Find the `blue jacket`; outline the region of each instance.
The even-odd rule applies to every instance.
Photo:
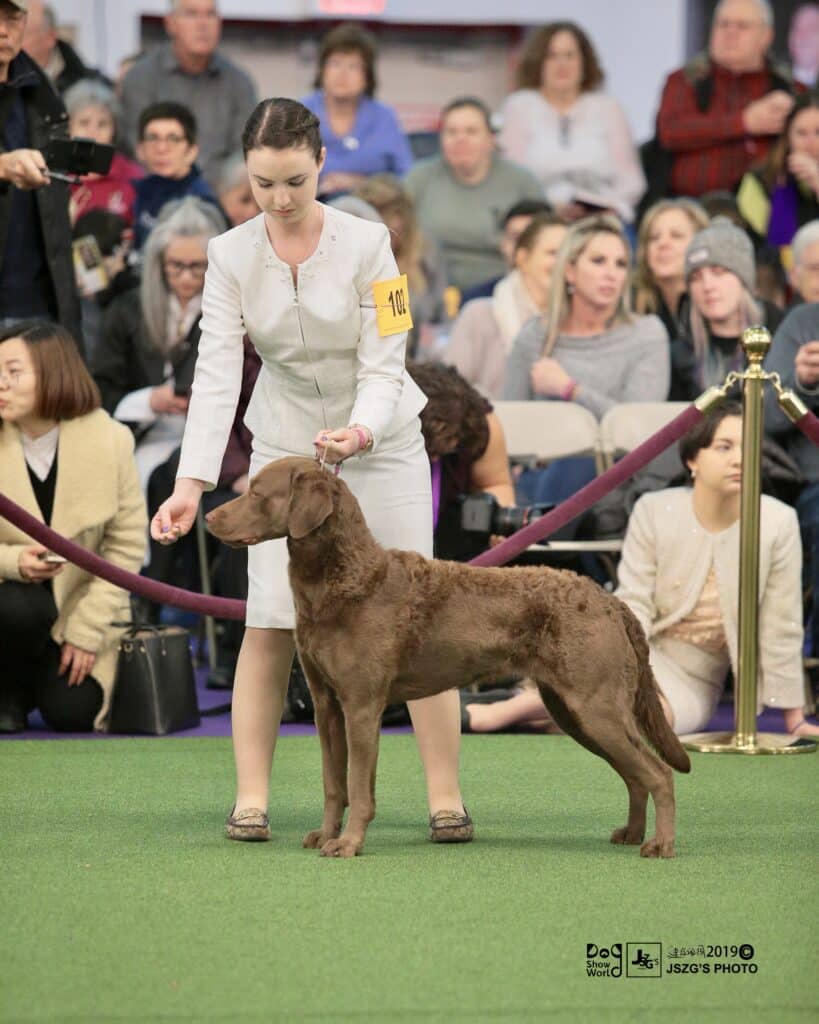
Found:
[[[192,195],[212,203],[220,209],[218,201],[210,187],[202,176],[198,167],[195,163],[186,177],[178,179],[152,174],[133,182],[136,193],[134,208],[134,247],[140,250],[151,230],[155,225],[162,207],[169,201],[181,199]]]

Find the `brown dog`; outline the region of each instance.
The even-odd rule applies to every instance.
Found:
[[[642,628],[628,607],[586,578],[547,568],[486,569],[427,559],[416,553],[382,549],[371,535],[358,504],[346,485],[310,459],[284,458],[268,465],[251,480],[249,492],[208,515],[210,530],[228,544],[240,545],[287,536],[296,616],[296,643],[314,701],[323,759],[324,815],[321,828],[306,835],[304,846],[318,847],[323,855],[348,857],[359,853],[375,809],[375,776],[382,711],[390,703],[423,697],[472,682],[516,674],[535,679],[547,708],[566,733],[609,762],[625,782],[629,795],[628,824],[612,833],[612,843],[639,844],[644,839],[648,793],[656,809],[656,836],[642,844],[641,856],[674,857],[674,795],[672,767],[688,773],[690,760],[663,715]],[[665,764],[646,747],[643,736],[655,747]],[[349,817],[342,833],[342,818],[349,803]]]

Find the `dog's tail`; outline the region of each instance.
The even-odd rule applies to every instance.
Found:
[[[672,767],[682,773],[690,773],[691,766],[689,757],[668,722],[659,699],[659,690],[649,662],[649,649],[642,627],[631,609],[623,602],[619,601],[624,626],[638,662],[638,683],[634,704],[634,712],[637,722],[645,736],[664,760]]]

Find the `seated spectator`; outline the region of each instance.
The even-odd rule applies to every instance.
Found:
[[[634,309],[639,314],[655,314],[660,317],[671,339],[680,334],[680,322],[685,320],[688,298],[685,277],[685,255],[689,244],[696,233],[707,226],[710,218],[696,201],[683,199],[665,199],[655,204],[645,212],[639,228],[635,261],[634,294]]]
[[[513,204],[522,200],[543,200],[543,188],[530,172],[497,154],[489,110],[480,99],[460,98],[450,102],[443,110],[440,134],[442,154],[417,163],[406,177],[406,187],[414,203],[421,226],[442,248],[449,282],[462,291],[506,272],[499,247],[503,215]]]
[[[28,321],[0,331],[0,477],[5,495],[64,536],[125,569],[137,570],[142,560],[147,522],[145,507],[135,468],[131,433],[99,408],[99,393],[81,359],[73,339],[63,327],[43,321]],[[120,632],[112,623],[130,619],[128,593],[55,556],[0,517],[0,733],[24,730],[28,712],[37,707],[51,729],[78,731],[104,729],[114,683]]]
[[[161,102],[147,108],[141,112],[139,120],[139,141],[137,155],[148,171],[148,175],[136,183],[136,201],[134,205],[135,237],[133,245],[140,250],[146,238],[156,223],[160,211],[166,203],[189,196],[196,196],[218,205],[217,199],[202,175],[196,163],[198,153],[196,120],[190,110],[177,103]]]
[[[480,492],[490,495],[503,507],[515,506],[515,496],[502,427],[489,402],[465,381],[454,369],[431,363],[410,363],[407,370],[429,399],[421,414],[421,427],[432,470],[434,530],[434,557],[452,560],[467,560],[486,548],[488,539],[465,534],[461,527],[461,501],[464,496]]]
[[[217,187],[218,202],[226,215],[230,225],[234,227],[246,222],[259,214],[260,210],[254,198],[251,190],[243,153],[239,151],[227,159],[221,166]]]
[[[356,189],[356,195],[371,205],[389,229],[391,245],[400,273],[407,275],[410,303],[414,326],[408,337],[408,355],[413,359],[420,345],[427,347],[426,330],[447,320],[445,294],[448,284],[439,246],[422,232],[416,217],[413,202],[399,179],[389,174],[377,174],[363,181]]]
[[[747,234],[723,217],[717,217],[693,238],[686,253],[685,273],[691,301],[688,322],[671,346],[672,370],[670,401],[692,401],[708,387],[722,384],[729,371],[743,368],[745,360],[740,342],[743,331],[752,324],[764,324],[773,332],[783,316],[774,305],[754,299],[756,272],[753,246]]]
[[[552,212],[551,206],[543,200],[522,200],[513,204],[504,214],[501,224],[502,228],[499,249],[506,264],[507,273],[515,268],[515,251],[517,240],[535,216]],[[461,306],[474,299],[490,297],[502,276],[495,276],[463,291],[460,297]]]
[[[40,67],[47,76],[58,94],[64,95],[68,89],[80,81],[86,80],[97,81],[110,86],[110,80],[98,70],[86,66],[77,52],[70,44],[58,36],[56,16],[53,7],[40,0],[29,0],[23,5],[16,5],[27,9],[27,17],[23,42],[23,49]]]
[[[812,590],[812,602],[808,628],[809,649],[814,657],[819,657],[819,449],[796,428],[780,407],[773,389],[765,388],[765,431],[781,444],[798,465],[807,481],[797,501],[797,511],[801,527],[806,561],[806,581]],[[790,311],[774,334],[772,345],[764,365],[767,371],[779,373],[783,386],[792,389],[811,411],[819,416],[819,303],[805,303]]]
[[[165,211],[146,242],[140,286],[118,296],[104,312],[102,338],[92,365],[93,375],[101,391],[103,407],[118,419],[132,425],[137,436],[136,459],[142,485],[146,486],[152,471],[172,454],[181,442],[197,350],[208,241],[224,230],[224,222],[214,206],[191,196]]]
[[[625,113],[614,98],[601,91],[604,76],[596,53],[587,35],[574,22],[560,21],[545,25],[530,36],[517,70],[518,90],[508,97],[503,107],[500,147],[506,157],[530,169],[544,186],[547,200],[564,220],[572,221],[602,210],[611,210],[630,223],[634,218],[634,207],[645,190],[646,184]]]
[[[810,89],[816,88],[819,71],[819,3],[807,2],[798,5],[792,12],[788,35],[788,49],[792,64],[793,78]]]
[[[721,189],[734,190],[751,164],[765,158],[776,137],[780,135],[794,101],[793,95],[800,87],[795,86],[787,68],[777,64],[767,55],[774,38],[772,9],[767,0],[720,0],[714,12],[707,53],[698,54],[683,68],[672,73],[665,82],[657,122],[659,141],[672,157],[669,185],[672,195],[699,197],[707,191]]]
[[[140,114],[147,107],[158,102],[171,101],[182,105],[191,111],[200,129],[198,138],[203,176],[213,189],[217,184],[221,162],[241,148],[241,130],[257,101],[255,87],[249,75],[218,51],[221,34],[221,22],[215,0],[174,0],[163,22],[169,42],[151,50],[136,62],[123,80],[121,94],[124,134],[129,145],[135,150],[141,138]]]
[[[795,236],[791,248],[791,267],[789,273],[789,282],[794,293],[794,303],[804,302],[809,303],[819,302],[819,219],[799,229]]]
[[[444,361],[454,366],[465,379],[482,393],[492,398],[500,398],[503,393],[506,362],[515,340],[523,327],[531,318],[543,316],[546,310],[552,271],[560,245],[566,233],[565,224],[555,214],[542,214],[533,218],[517,240],[514,255],[514,269],[496,285],[492,297],[475,299],[463,306],[451,329],[449,343],[444,354]]]
[[[374,99],[376,84],[375,66],[376,46],[374,36],[356,25],[346,24],[336,27],[323,38],[319,54],[319,64],[314,84],[316,91],[301,100],[320,120],[322,139],[326,148],[326,160],[319,179],[319,194],[324,196],[355,190],[365,177],[386,171],[403,177],[414,162],[409,143],[392,108]]]
[[[136,198],[134,182],[145,175],[140,165],[115,151],[109,172],[105,175],[89,174],[84,176],[80,184],[72,186],[70,209],[72,223],[92,209],[104,209],[123,218],[129,226],[133,221],[133,209]],[[118,105],[114,92],[104,83],[83,79],[66,91],[64,100],[69,117],[70,137],[90,139],[102,145],[115,145]]]
[[[739,209],[744,219],[758,235],[774,246],[789,246],[798,229],[819,216],[819,94],[807,93],[798,98],[786,120],[782,135],[773,147],[765,164],[744,176],[737,197]]]
[[[706,415],[680,442],[680,455],[689,474],[690,486],[666,489],[642,496],[635,506],[628,527],[618,571],[619,585],[616,595],[636,614],[649,641],[650,661],[660,689],[663,708],[675,732],[682,735],[706,728],[722,695],[729,668],[738,673],[738,588],[742,410],[740,404],[728,401]],[[804,719],[799,531],[793,509],[771,497],[762,495],[760,531],[759,704],[782,709],[784,729],[795,737],[819,735],[819,726]],[[500,702],[487,705],[465,703],[470,732],[493,732],[518,723],[548,719],[537,691],[523,690]]]

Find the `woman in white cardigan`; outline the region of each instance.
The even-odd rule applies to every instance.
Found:
[[[374,535],[385,545],[432,554],[431,478],[418,416],[426,400],[404,369],[406,332],[390,333],[377,325],[373,283],[393,281],[398,273],[386,228],[317,203],[315,196],[325,156],[316,116],[294,100],[270,99],[258,104],[244,129],[243,144],[253,194],[263,213],[210,242],[203,299],[199,353],[175,489],[151,522],[154,538],[169,541],[191,529],[202,491],[215,485],[240,391],[244,333],[248,335],[263,363],[244,422],[254,435],[251,475],[271,460],[288,455],[317,455],[330,464],[362,456],[344,464],[344,479],[358,499]],[[232,718],[238,794],[226,827],[228,837],[242,841],[270,838],[267,810],[270,769],[293,653],[294,608],[288,580],[286,541],[276,540],[249,547],[249,593],[245,632],[234,681]],[[427,782],[433,841],[462,841],[472,837],[472,824],[463,807],[458,784],[460,702],[454,691],[410,704]]]

